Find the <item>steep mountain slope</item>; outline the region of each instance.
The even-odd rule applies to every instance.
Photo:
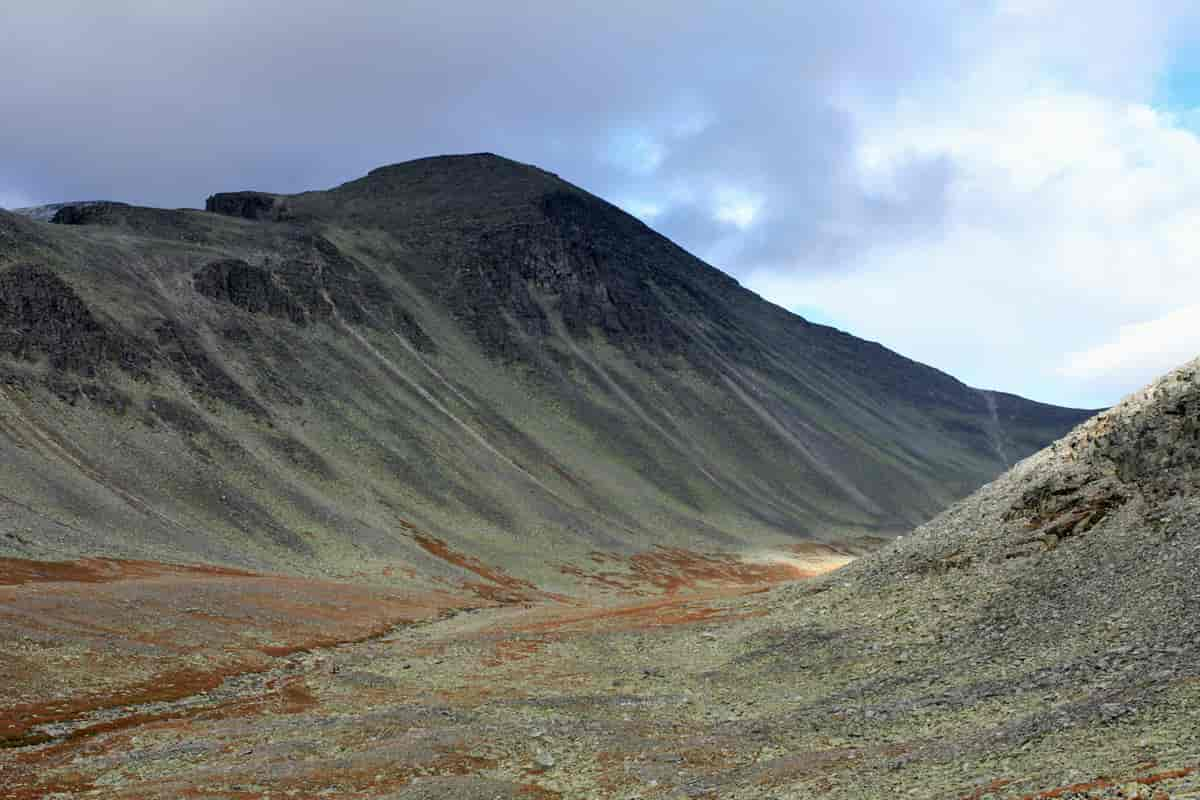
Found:
[[[593,552],[628,555],[655,545],[722,551],[779,550],[809,538],[856,545],[912,527],[1089,415],[964,386],[947,375],[772,306],[614,207],[541,170],[489,155],[426,159],[384,168],[330,191],[287,196],[245,192],[212,196],[205,212],[94,203],[57,208],[51,224],[0,212],[0,448],[0,550],[25,557],[108,554],[334,574],[406,569],[458,578],[473,572],[495,587],[564,583]]]

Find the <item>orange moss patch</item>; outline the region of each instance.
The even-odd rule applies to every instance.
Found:
[[[285,684],[279,691],[279,697],[281,701],[280,713],[287,714],[300,713],[317,706],[318,702],[303,679],[296,679]]]
[[[0,670],[14,677],[0,701],[0,746],[23,747],[38,743],[37,726],[76,719],[98,710],[177,700],[214,689],[230,676],[267,670],[275,657],[375,638],[403,623],[434,618],[455,609],[480,607],[480,601],[437,591],[405,595],[365,586],[299,578],[254,575],[218,568],[185,568],[150,563],[95,559],[67,564],[1,559],[5,583],[0,588],[0,642],[38,641],[33,656],[0,645]],[[102,669],[108,686],[97,691],[96,670]],[[57,657],[62,642],[71,646],[67,657]]]
[[[214,689],[230,676],[256,671],[248,665],[236,665],[224,669],[207,671],[193,670],[174,673],[169,681],[161,679],[104,694],[92,693],[45,704],[22,704],[0,709],[0,739],[14,742],[8,746],[27,746],[35,741],[21,742],[22,737],[28,739],[28,731],[37,726],[70,720],[95,711],[154,702],[170,702]]]
[[[52,783],[20,784],[6,782],[3,787],[5,800],[41,800],[49,796],[62,795],[73,797],[83,795],[97,788],[94,783],[80,779],[76,781],[64,782],[60,780]]]
[[[242,800],[258,800],[265,797],[293,796],[301,798],[315,798],[328,796],[330,786],[337,786],[337,797],[373,797],[398,790],[412,783],[415,778],[434,776],[471,776],[496,768],[497,762],[492,759],[474,756],[457,748],[438,748],[436,757],[416,762],[389,762],[367,753],[357,762],[345,758],[314,762],[290,775],[272,780],[269,791],[187,785],[178,777],[162,780],[140,781],[118,793],[106,794],[105,797],[142,799],[152,797],[207,797],[238,798]],[[223,776],[223,784],[246,784],[261,783],[260,763],[234,765]],[[538,798],[553,797],[558,795],[533,793],[527,796]],[[30,798],[43,796],[31,793]]]
[[[774,786],[789,782],[799,778],[835,771],[840,768],[858,763],[864,754],[863,750],[855,748],[836,748],[827,750],[802,753],[781,757],[764,763],[755,771],[759,773],[755,782],[761,786]]]
[[[91,558],[67,562],[40,561],[11,558],[0,558],[0,584],[6,586],[50,582],[100,583],[170,575],[254,577],[254,573],[229,568],[201,565],[172,565],[157,562],[106,558]]]
[[[1022,800],[1052,800],[1070,794],[1090,791],[1107,788],[1116,785],[1112,780],[1100,779],[1095,781],[1072,784],[1034,794],[1026,795]]]
[[[508,603],[528,602],[549,596],[542,592],[531,582],[513,577],[500,568],[490,567],[475,557],[456,551],[445,542],[427,534],[417,531],[410,526],[412,539],[430,555],[475,575],[499,588],[493,588],[479,583],[464,583],[464,587],[476,593],[485,599]]]
[[[478,559],[456,551],[443,541],[423,533],[413,532],[413,539],[428,553],[446,562],[461,568],[497,585],[513,589],[531,589],[535,588],[531,583],[512,577],[499,568],[492,569]]]
[[[694,747],[677,750],[676,754],[680,757],[682,763],[694,767],[717,768],[724,770],[730,768],[734,762],[734,754],[729,750],[718,748],[698,748]]]
[[[1023,796],[1022,800],[1052,800],[1074,793],[1080,793],[1109,788],[1122,783],[1135,783],[1147,786],[1152,786],[1167,780],[1173,780],[1187,777],[1196,771],[1196,767],[1188,767],[1125,779],[1111,779],[1102,777],[1090,782],[1078,783]]]
[[[345,644],[351,644],[367,642],[382,637],[394,629],[396,622],[375,625],[365,633],[353,638],[345,638],[334,635],[311,639],[292,644],[275,646],[269,645],[260,646],[258,650],[266,655],[274,657],[284,657],[300,653],[306,653],[321,649],[325,649]]]
[[[539,653],[546,644],[545,640],[535,639],[516,639],[497,642],[495,646],[495,652],[493,656],[482,661],[486,666],[497,667],[502,665],[527,659]]]
[[[471,592],[481,599],[501,605],[512,605],[533,602],[530,595],[526,590],[517,591],[505,586],[497,586],[479,582],[465,581],[461,584],[464,589]]]
[[[1013,782],[1009,779],[997,779],[977,789],[968,795],[963,795],[962,800],[981,800],[985,795],[999,791]]]

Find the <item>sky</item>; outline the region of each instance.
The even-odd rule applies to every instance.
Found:
[[[541,166],[623,207],[771,301],[949,372],[973,386],[1011,391],[1042,401],[1089,408],[1106,406],[1200,351],[1200,12],[1177,0],[830,1],[610,0],[606,3],[379,0],[259,0],[253,4],[228,0],[64,0],[54,3],[5,3],[0,17],[0,208],[79,199],[110,199],[156,206],[197,207],[212,192],[242,189],[289,192],[334,186],[384,164],[444,153],[489,151]]]

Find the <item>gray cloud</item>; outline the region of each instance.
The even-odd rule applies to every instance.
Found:
[[[99,197],[166,206],[196,206],[212,191],[242,188],[293,191],[334,185],[382,164],[436,153],[489,150],[539,164],[612,199],[654,203],[666,209],[661,227],[702,254],[732,234],[741,239],[729,252],[756,259],[784,260],[797,253],[838,254],[849,246],[826,240],[830,221],[850,208],[868,228],[936,215],[936,190],[876,214],[843,175],[855,131],[834,101],[845,90],[885,97],[954,57],[946,10],[920,3],[798,4],[711,2],[606,3],[358,2],[341,9],[314,0],[180,3],[126,1],[99,6],[88,2],[6,12],[0,40],[0,97],[6,124],[0,127],[0,195],[42,201]],[[713,219],[714,193],[739,190],[763,199],[762,219],[746,231],[731,231]]]

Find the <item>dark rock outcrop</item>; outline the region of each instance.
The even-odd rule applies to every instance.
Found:
[[[54,369],[69,371],[91,376],[105,363],[115,364],[134,372],[145,367],[145,357],[121,334],[115,333],[100,323],[74,289],[46,267],[24,264],[0,272],[0,350],[26,362],[46,358]]]
[[[105,201],[62,205],[49,220],[53,224],[71,226],[89,226],[117,228],[152,237],[177,241],[200,242],[206,239],[206,232],[193,224],[197,213],[189,210],[147,208],[116,202]]]
[[[248,191],[217,193],[207,198],[205,206],[206,211],[232,217],[254,220],[274,220],[281,219],[283,215],[283,207],[279,197],[267,193]]]
[[[305,310],[276,284],[267,270],[253,266],[239,259],[225,259],[209,263],[194,275],[194,286],[200,294],[213,299],[230,303],[251,313],[263,313],[273,316],[288,319],[297,324],[305,323]]]
[[[112,224],[121,220],[125,212],[133,208],[126,204],[113,202],[90,202],[78,204],[67,204],[58,209],[49,220],[53,224],[71,225]]]
[[[335,312],[347,323],[400,332],[422,352],[434,352],[434,343],[411,314],[398,303],[375,273],[356,264],[324,236],[303,233],[291,243],[289,256],[274,270],[255,266],[236,258],[211,262],[193,275],[193,284],[198,293],[218,301],[227,302],[251,313],[264,314],[302,325],[308,322],[331,322]]]

